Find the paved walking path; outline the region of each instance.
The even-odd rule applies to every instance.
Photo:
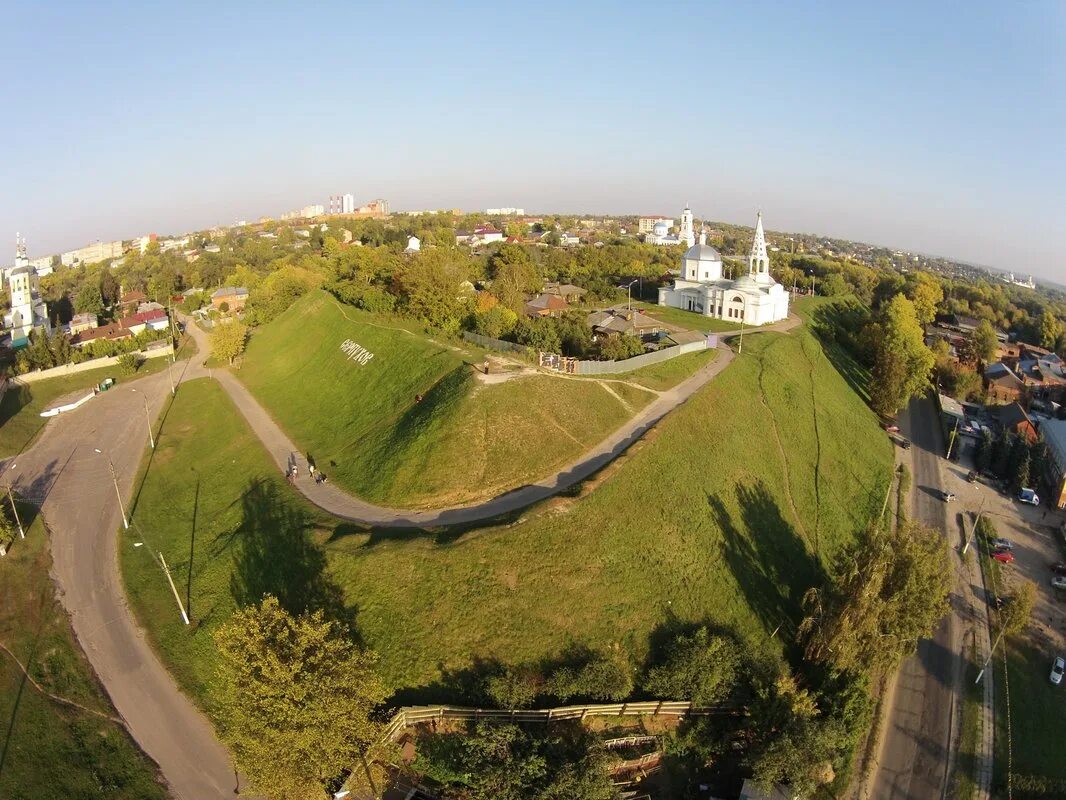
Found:
[[[462,524],[491,519],[523,508],[554,495],[584,480],[619,456],[671,411],[678,407],[727,367],[736,355],[730,348],[723,347],[716,358],[680,384],[660,394],[652,403],[595,446],[551,476],[481,502],[446,509],[428,510],[397,509],[367,503],[330,483],[316,484],[309,478],[307,461],[302,453],[238,378],[227,370],[216,370],[211,372],[228,394],[284,474],[295,461],[299,475],[295,485],[307,499],[332,515],[354,522],[381,527],[432,527]],[[202,377],[206,371],[202,364],[210,350],[208,335],[190,320],[186,320],[186,327],[196,341],[200,354],[183,379]],[[793,315],[785,321],[758,331],[786,331],[797,327],[801,321]],[[718,333],[719,338],[729,338],[740,331]]]

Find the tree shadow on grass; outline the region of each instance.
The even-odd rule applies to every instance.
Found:
[[[354,635],[356,608],[346,604],[343,589],[328,576],[326,555],[309,535],[314,523],[307,515],[286,505],[274,484],[254,479],[241,498],[243,520],[233,536],[239,546],[230,583],[232,595],[239,606],[255,604],[268,594],[276,597],[283,608],[293,614],[322,611],[327,619],[343,624]]]
[[[820,306],[813,311],[809,327],[823,345],[823,351],[833,366],[857,395],[869,405],[869,372],[855,358],[851,349],[854,338],[869,319],[869,311],[858,303],[836,302]]]
[[[775,499],[760,481],[750,486],[736,486],[736,492],[741,518],[736,521],[720,497],[709,494],[708,501],[715,519],[723,534],[725,558],[749,606],[762,623],[768,633],[783,627],[787,635],[781,638],[788,642],[798,623],[803,594],[812,586],[822,586],[826,579],[824,570],[792,526],[783,516]]]

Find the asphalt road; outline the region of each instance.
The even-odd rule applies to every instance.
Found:
[[[77,638],[101,682],[136,742],[160,767],[173,795],[184,800],[208,800],[233,796],[235,781],[232,764],[224,747],[217,740],[210,722],[181,692],[152,649],[127,606],[118,566],[118,547],[131,548],[141,538],[136,529],[115,534],[123,528],[107,458],[111,457],[125,502],[131,495],[134,479],[149,443],[143,398],[148,397],[154,420],[170,388],[166,372],[131,382],[123,381],[77,410],[50,421],[44,433],[29,451],[0,463],[3,486],[13,485],[20,494],[39,505],[51,532],[54,577]],[[151,558],[144,546],[133,550],[134,557]]]
[[[953,754],[952,741],[955,735],[955,699],[960,667],[958,632],[962,628],[957,616],[958,598],[952,592],[952,612],[945,616],[932,637],[919,642],[917,653],[904,662],[898,675],[876,771],[869,796],[878,800],[941,800],[946,794]],[[911,440],[912,517],[949,535],[947,524],[947,505],[935,494],[941,487],[941,456],[944,450],[935,407],[928,399],[915,399],[900,417],[901,432]]]

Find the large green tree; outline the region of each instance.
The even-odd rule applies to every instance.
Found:
[[[261,604],[240,610],[214,634],[219,658],[213,693],[220,734],[256,790],[278,800],[301,800],[325,796],[325,786],[347,769],[366,770],[366,753],[381,737],[380,726],[370,716],[388,694],[374,671],[374,656],[353,644],[335,624],[325,619],[321,611],[296,617],[283,610],[276,598],[268,595]]]
[[[74,304],[75,310],[79,313],[89,313],[98,315],[102,313],[104,308],[104,302],[100,287],[95,281],[87,281],[79,290],[75,298]]]
[[[906,296],[899,294],[884,306],[875,334],[871,338],[875,349],[870,391],[872,407],[881,415],[891,416],[925,385],[935,360],[932,351],[924,344],[924,333],[913,304]]]
[[[1042,314],[1039,321],[1040,343],[1042,347],[1053,350],[1057,345],[1059,339],[1062,333],[1062,325],[1056,316],[1049,310],[1045,310]]]
[[[940,282],[931,274],[924,272],[917,272],[913,281],[907,288],[907,295],[914,305],[915,311],[919,321],[923,325],[927,325],[934,320],[938,308],[944,297]]]
[[[808,660],[829,664],[839,670],[861,672],[872,667],[892,670],[904,657],[913,653],[920,638],[928,636],[948,609],[947,599],[951,584],[950,568],[945,540],[937,531],[915,522],[908,522],[889,532],[875,528],[856,546],[850,549],[839,559],[837,576],[827,588],[809,590],[804,600],[808,613],[800,628]]]
[[[970,334],[969,343],[970,352],[977,361],[989,362],[994,359],[998,350],[999,343],[994,327],[986,320],[982,320]]]
[[[707,628],[701,626],[693,631],[679,634],[666,647],[660,662],[650,668],[644,682],[644,687],[647,692],[661,699],[678,700],[690,700],[697,705],[704,706],[716,704],[726,699],[733,691],[740,665],[740,652],[735,642],[729,637],[712,635]]]
[[[210,336],[212,356],[219,360],[232,364],[235,359],[244,352],[248,330],[246,325],[234,319],[224,324],[221,320],[216,322]]]

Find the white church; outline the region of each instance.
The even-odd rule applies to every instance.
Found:
[[[8,279],[11,298],[11,310],[4,318],[5,327],[10,331],[12,348],[24,347],[28,342],[30,330],[42,329],[50,334],[51,328],[45,303],[40,296],[38,275],[27,259],[25,240],[16,234],[16,253],[15,264],[8,274]]]
[[[681,273],[672,286],[659,288],[658,304],[744,325],[758,326],[784,320],[788,315],[789,293],[771,277],[763,227],[760,213],[758,217],[753,244],[748,260],[748,272],[734,281],[723,277],[722,257],[716,249],[706,243],[706,236],[701,232],[698,244],[693,244],[683,255]],[[682,218],[679,239],[692,240],[692,214],[686,208]]]

